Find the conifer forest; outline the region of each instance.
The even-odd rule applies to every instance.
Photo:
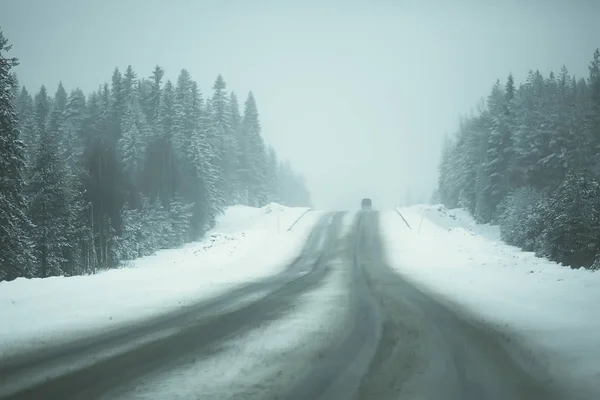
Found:
[[[524,83],[516,84],[511,74],[504,82],[497,81],[486,99],[477,112],[462,119],[457,134],[445,141],[439,172],[438,188],[434,197],[450,208],[461,207],[468,209],[478,222],[500,224],[503,241],[539,255],[575,268],[580,267],[595,269],[600,268],[600,51],[596,49],[589,67],[589,76],[585,78],[572,76],[564,65],[557,74],[550,72],[546,77],[538,71],[530,71]]]
[[[279,159],[274,149],[266,144],[262,136],[257,101],[251,91],[242,100],[227,87],[225,79],[218,75],[209,94],[202,94],[198,85],[185,69],[181,70],[175,82],[165,79],[165,71],[159,66],[149,73],[139,73],[130,66],[123,71],[115,68],[107,82],[98,82],[98,89],[88,94],[77,88],[65,88],[59,81],[40,88],[21,87],[13,70],[19,60],[10,57],[10,42],[0,32],[0,281],[24,277],[68,276],[93,273],[99,270],[118,267],[122,262],[151,254],[160,249],[177,247],[200,238],[214,225],[215,219],[227,206],[238,204],[261,207],[271,202],[292,206],[309,206],[311,201],[304,178],[286,161]]]

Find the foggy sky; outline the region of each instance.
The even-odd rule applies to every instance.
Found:
[[[316,207],[328,209],[355,209],[365,195],[373,198],[375,207],[388,207],[399,203],[407,190],[428,200],[435,184],[439,154],[444,135],[455,132],[460,115],[473,110],[499,77],[503,82],[510,71],[520,83],[530,69],[538,69],[545,74],[566,64],[572,74],[586,78],[594,49],[600,46],[600,1],[589,0],[509,1],[281,1],[35,0],[1,0],[0,5],[0,27],[15,49],[10,53],[22,62],[17,69],[19,80],[33,93],[44,83],[52,94],[61,80],[68,91],[78,86],[88,93],[109,80],[116,65],[123,71],[130,63],[139,76],[149,76],[157,63],[166,70],[166,77],[175,80],[181,68],[187,68],[202,89],[205,99],[218,73],[222,73],[229,87],[244,101],[249,89],[256,95],[265,140],[306,176]]]

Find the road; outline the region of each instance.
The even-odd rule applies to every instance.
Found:
[[[146,321],[139,324],[36,353],[0,360],[0,399],[73,399],[128,398],[126,388],[147,376],[161,376],[192,359],[212,358],[220,343],[287,315],[302,294],[318,289],[332,272],[332,259],[341,260],[348,279],[347,315],[318,358],[303,359],[303,349],[299,348],[295,357],[285,367],[292,379],[273,379],[261,383],[254,392],[234,398],[257,399],[394,399],[494,400],[506,399],[549,400],[563,398],[549,382],[542,382],[523,370],[508,354],[497,335],[485,328],[471,323],[441,301],[411,285],[387,266],[379,234],[379,213],[361,212],[356,214],[349,233],[341,235],[343,213],[328,213],[315,227],[299,257],[281,273],[263,281],[250,283],[222,296],[196,304],[177,313]],[[202,393],[189,393],[186,398],[203,398]]]

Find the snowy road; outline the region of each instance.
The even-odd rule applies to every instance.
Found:
[[[379,230],[379,214],[375,212],[357,213],[348,229],[344,229],[344,213],[326,214],[315,227],[298,259],[282,273],[190,307],[178,313],[125,328],[120,331],[26,356],[0,361],[0,397],[19,399],[169,398],[310,399],[438,399],[452,400],[539,399],[559,399],[556,389],[534,379],[513,361],[494,332],[485,327],[470,324],[442,302],[418,290],[387,266]],[[278,344],[277,352],[271,341],[301,329],[305,332],[290,345]],[[322,318],[300,323],[308,314],[320,314]],[[245,366],[235,366],[243,357]]]

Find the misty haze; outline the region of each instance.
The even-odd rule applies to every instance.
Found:
[[[0,399],[126,399],[595,400],[600,398],[600,4],[594,0],[377,1],[373,2],[315,1],[3,0],[0,4]]]

